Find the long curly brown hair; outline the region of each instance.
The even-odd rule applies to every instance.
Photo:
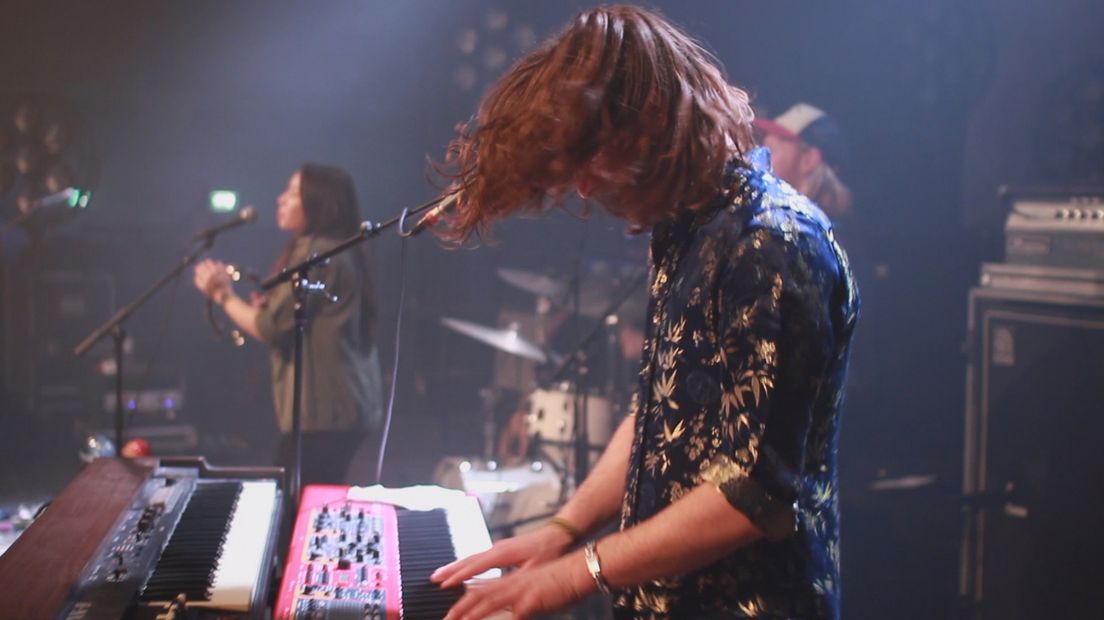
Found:
[[[485,95],[473,120],[459,125],[444,162],[435,166],[437,173],[452,181],[451,190],[462,190],[443,237],[461,243],[474,233],[483,237],[492,221],[525,210],[539,211],[561,203],[577,172],[599,154],[618,165],[601,175],[617,189],[617,203],[631,206],[635,223],[652,224],[684,210],[700,208],[719,193],[725,162],[753,147],[752,114],[746,92],[729,84],[718,62],[693,39],[653,11],[633,6],[607,6],[581,12],[561,33],[517,62]]]

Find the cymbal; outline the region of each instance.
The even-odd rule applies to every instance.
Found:
[[[552,300],[553,308],[570,312],[575,309],[575,300],[568,280],[554,278],[526,270],[510,268],[500,268],[496,270],[500,279],[523,291]],[[600,318],[607,310],[624,284],[609,274],[585,273],[579,285],[578,311],[581,316]],[[618,310],[631,316],[642,315],[646,300],[647,286],[641,285],[639,294],[632,297]]]
[[[500,268],[496,270],[499,277],[506,282],[523,291],[536,295],[551,298],[557,298],[563,295],[567,288],[566,284],[559,280],[540,274],[525,270],[510,268]]]
[[[444,317],[440,320],[446,327],[480,341],[504,352],[520,356],[537,362],[544,363],[548,362],[548,355],[540,347],[524,338],[514,329],[500,329],[488,327],[455,318]]]

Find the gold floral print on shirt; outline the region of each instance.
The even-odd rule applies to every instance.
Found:
[[[701,484],[713,484],[739,511],[765,530],[768,516],[793,512],[792,532],[775,541],[762,540],[688,574],[624,589],[614,598],[617,618],[692,617],[714,612],[736,617],[838,619],[838,492],[835,467],[836,438],[848,349],[859,303],[845,256],[831,236],[829,223],[817,208],[770,175],[735,164],[728,172],[726,195],[709,207],[661,225],[653,231],[651,294],[639,391],[633,401],[635,433],[622,513],[624,529],[647,519]]]

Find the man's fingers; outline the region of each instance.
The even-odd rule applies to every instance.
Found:
[[[440,583],[461,569],[463,564],[471,559],[470,557],[463,559],[457,560],[450,563],[435,570],[430,576],[430,581],[436,583]]]
[[[457,620],[472,619],[481,620],[494,612],[504,608],[505,604],[500,583],[496,583],[473,587],[451,608],[444,620]]]
[[[455,561],[436,570],[430,577],[431,581],[439,584],[445,589],[457,586],[469,578],[496,566],[498,559],[493,549]]]
[[[458,620],[464,618],[477,602],[483,594],[483,588],[478,587],[468,588],[468,590],[450,609],[444,620]]]
[[[448,575],[440,581],[441,586],[446,589],[456,587],[468,579],[474,576],[484,572],[488,569],[498,567],[503,565],[503,559],[491,552],[485,552],[467,558],[462,565],[457,567]]]
[[[508,544],[501,544],[493,547],[489,550],[452,563],[437,570],[430,577],[431,581],[438,583],[445,589],[456,587],[468,579],[491,569],[516,565],[520,559],[514,547]]]

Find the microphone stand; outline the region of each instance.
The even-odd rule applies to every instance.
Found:
[[[126,335],[123,323],[128,317],[151,297],[183,271],[195,263],[201,255],[213,246],[216,233],[203,236],[203,244],[199,249],[183,258],[169,271],[132,302],[119,310],[105,323],[96,329],[74,348],[73,353],[74,357],[81,357],[95,344],[107,334],[111,333],[114,345],[115,376],[115,401],[114,424],[116,455],[120,454],[123,445],[125,421],[123,399],[123,381],[124,347]]]
[[[297,508],[301,482],[302,440],[302,354],[305,334],[309,321],[307,313],[307,301],[311,294],[322,295],[332,303],[337,301],[337,297],[327,292],[325,283],[310,280],[308,273],[315,266],[328,263],[330,258],[395,226],[399,226],[399,234],[404,237],[414,236],[425,230],[417,227],[411,230],[404,230],[407,219],[431,208],[449,197],[445,196],[434,199],[411,209],[404,209],[399,215],[380,223],[362,222],[358,233],[344,240],[328,251],[314,255],[297,264],[289,266],[260,283],[261,290],[267,291],[282,283],[291,283],[294,302],[294,337],[292,414],[292,434],[294,449],[292,471],[288,477],[289,490],[287,497],[292,510]]]

